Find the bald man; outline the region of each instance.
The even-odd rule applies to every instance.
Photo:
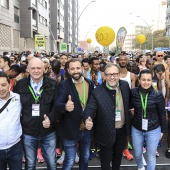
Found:
[[[34,56],[33,54],[29,54],[27,57],[27,60],[28,62],[35,57]]]
[[[55,114],[53,110],[53,105],[56,98],[56,92],[57,88],[56,81],[50,78],[43,75],[44,70],[45,70],[43,61],[38,58],[32,58],[29,62],[28,67],[28,71],[30,75],[28,78],[25,78],[17,82],[16,86],[14,90],[16,93],[20,94],[21,101],[22,107],[22,115],[21,120],[23,131],[23,140],[25,152],[26,160],[26,165],[25,170],[35,170],[38,145],[40,143],[43,152],[44,158],[47,164],[48,169],[52,170],[56,170],[55,147],[56,147],[55,124],[56,119]]]
[[[156,63],[155,61],[154,65],[161,64],[163,64],[165,68],[165,72],[161,75],[162,83],[162,88],[161,90],[165,98],[165,104],[167,107],[169,92],[169,88],[168,83],[169,85],[169,71],[168,66],[163,60],[164,56],[163,52],[160,51],[156,53]]]

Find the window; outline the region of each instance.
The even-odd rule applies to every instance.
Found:
[[[47,10],[47,2],[45,0],[45,7]]]
[[[14,22],[19,23],[19,8],[18,8],[14,6]]]
[[[5,8],[9,9],[9,0],[1,0],[1,6],[5,7]]]
[[[39,15],[39,22],[42,23],[43,21],[42,22],[42,17],[43,16]]]
[[[36,0],[32,0],[32,4],[36,5]]]

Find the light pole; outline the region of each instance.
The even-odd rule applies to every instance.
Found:
[[[77,16],[77,24],[75,26],[75,31],[77,27],[77,47],[78,45],[78,38],[79,40],[78,36],[78,32],[79,20],[83,13],[90,4],[90,3],[95,2],[97,2],[95,0],[91,0],[85,7],[80,14],[78,18]],[[77,8],[78,10],[78,7]]]
[[[56,43],[54,35],[52,32],[51,28],[49,27],[47,23],[46,22],[46,26],[47,26],[49,30],[51,35],[52,35],[53,41],[53,47],[54,45],[53,49],[54,47],[54,52],[56,52]],[[34,10],[34,8],[32,7],[28,7],[28,10]],[[36,10],[37,11],[37,15],[40,13],[38,12],[40,11]],[[37,20],[38,22],[38,18],[37,16]],[[44,17],[43,19],[45,20]]]
[[[140,16],[135,16],[141,18],[145,23],[149,29],[149,30],[151,34],[151,39],[152,51],[153,49],[153,35],[152,31],[150,27],[146,21],[145,19]]]
[[[93,25],[88,31],[86,35],[85,34],[84,43],[85,43],[87,36],[92,29],[98,25]],[[84,48],[84,45],[83,46]]]

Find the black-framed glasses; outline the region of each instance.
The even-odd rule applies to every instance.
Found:
[[[118,77],[119,73],[107,73],[109,74],[105,73],[106,76],[110,78],[110,77],[114,76],[112,77]]]
[[[158,57],[163,57],[163,55],[158,55]]]

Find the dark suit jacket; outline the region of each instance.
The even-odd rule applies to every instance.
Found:
[[[106,86],[106,82],[103,82],[102,84],[93,91],[84,111],[83,114],[84,122],[89,116],[94,119],[94,115],[96,112],[96,115],[94,125],[94,136],[97,142],[102,145],[106,147],[112,147],[115,141],[116,134],[115,123],[115,115],[116,97],[115,99],[116,94],[116,90],[109,90]],[[130,116],[129,112],[130,102],[130,90],[129,86],[127,82],[123,80],[119,80],[119,85],[121,92],[123,100],[125,119],[126,129],[127,135],[129,134],[130,130]]]
[[[65,139],[69,140],[73,140],[77,139],[80,133],[80,125],[83,118],[82,117],[83,110],[80,102],[76,88],[73,82],[72,81],[71,77],[61,82],[58,87],[57,98],[55,104],[55,109],[56,109],[59,121],[59,125],[58,130],[59,136]],[[74,103],[74,110],[71,112],[69,112],[65,110],[65,106],[68,100],[68,96],[71,95],[72,100]],[[90,97],[90,95],[94,87],[94,86],[91,80],[85,78],[85,79],[89,84],[89,88],[88,97]]]

